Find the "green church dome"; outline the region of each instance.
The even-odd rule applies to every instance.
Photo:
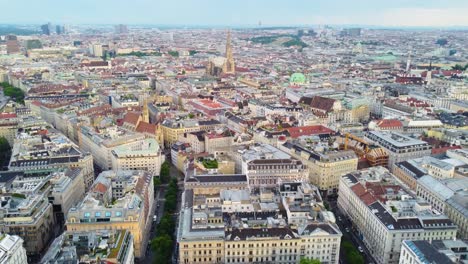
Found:
[[[304,74],[300,73],[295,73],[291,75],[290,79],[290,83],[297,84],[304,84],[306,81],[306,76],[305,78]]]

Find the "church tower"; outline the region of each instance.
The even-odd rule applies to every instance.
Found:
[[[231,33],[229,29],[227,36],[226,49],[226,55],[225,53],[226,59],[225,68],[224,73],[233,74],[235,73],[235,64],[232,52],[231,41]]]
[[[149,123],[149,117],[148,100],[146,96],[145,97],[143,101],[143,118],[142,118],[144,122]]]

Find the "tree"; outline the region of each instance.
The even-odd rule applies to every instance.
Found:
[[[314,259],[303,258],[300,260],[300,264],[320,264],[322,263],[318,260]]]
[[[162,264],[167,264],[172,262],[171,260],[173,241],[170,235],[164,234],[166,235],[159,236],[155,238],[151,241],[151,247],[155,254],[155,263]]]
[[[11,148],[6,138],[4,137],[0,137],[0,167],[3,171],[3,167],[8,165],[10,159],[11,153]]]
[[[168,161],[166,161],[161,165],[160,178],[162,183],[168,183],[170,179],[170,165]]]

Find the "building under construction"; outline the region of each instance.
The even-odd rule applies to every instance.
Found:
[[[346,133],[337,139],[340,145],[340,149],[347,150],[353,150],[359,158],[358,168],[372,167],[379,166],[388,167],[388,160],[389,156],[384,149],[365,140],[361,137],[354,135],[350,133]]]

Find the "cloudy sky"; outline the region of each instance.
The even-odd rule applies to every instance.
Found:
[[[244,25],[256,25],[260,20],[264,26],[273,25],[352,24],[386,26],[468,26],[468,0],[318,0],[0,0],[0,6],[3,11],[0,16],[0,23],[44,23],[49,21],[53,23],[86,24],[113,24],[117,23],[132,24],[200,25],[223,25],[227,26]]]

